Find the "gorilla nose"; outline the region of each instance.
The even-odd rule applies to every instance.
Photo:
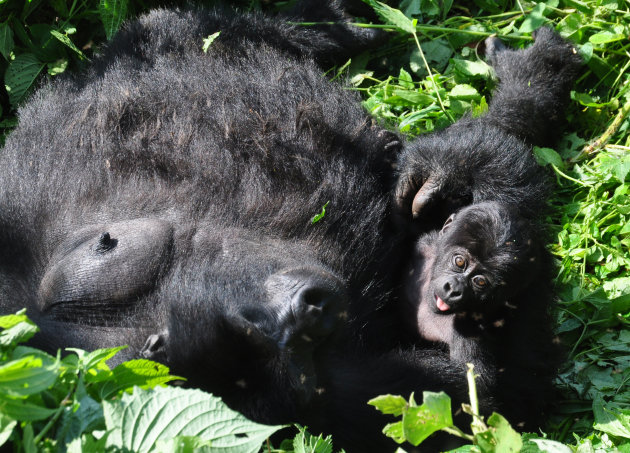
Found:
[[[296,348],[313,347],[334,332],[346,317],[347,299],[343,282],[331,273],[321,269],[307,268],[290,269],[274,275],[267,282],[267,289],[273,301],[280,325],[278,343],[281,348],[289,347]]]
[[[463,299],[465,287],[464,284],[457,279],[450,279],[443,283],[443,291],[444,296],[443,298],[446,303],[452,306],[458,303]]]

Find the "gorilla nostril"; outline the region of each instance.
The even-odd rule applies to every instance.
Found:
[[[332,289],[320,287],[312,287],[310,286],[305,288],[301,288],[295,296],[299,299],[297,302],[302,303],[308,306],[324,310],[326,306],[340,296],[340,294]]]
[[[333,274],[319,268],[296,268],[276,274],[267,281],[267,288],[274,303],[275,309],[279,315],[281,339],[279,343],[283,348],[286,344],[299,349],[306,347],[311,349],[318,341],[322,340],[334,332],[343,320],[347,304],[345,286],[342,281]]]
[[[446,282],[443,287],[443,289],[447,292],[449,292],[451,288],[451,286],[449,282]]]

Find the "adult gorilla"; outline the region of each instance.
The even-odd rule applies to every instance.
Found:
[[[408,393],[412,390],[446,390],[457,404],[466,397],[463,370],[452,365],[447,354],[431,350],[395,351],[399,331],[391,295],[400,277],[400,239],[390,221],[392,166],[401,145],[394,135],[371,123],[354,94],[322,78],[320,64],[372,39],[372,35],[342,25],[322,30],[295,27],[275,18],[203,10],[181,11],[157,10],[126,26],[84,73],[52,82],[36,92],[20,111],[20,124],[7,140],[0,162],[0,301],[4,313],[24,306],[42,330],[33,343],[50,351],[65,347],[94,348],[130,344],[121,359],[142,356],[163,361],[192,385],[214,392],[250,418],[267,423],[300,422],[334,434],[336,443],[361,451],[381,451],[390,445],[380,431],[384,421],[364,402],[379,393]],[[323,5],[313,1],[317,17],[342,21],[344,13],[336,0]],[[203,38],[218,31],[222,32],[206,53],[202,51]],[[326,206],[326,216],[315,224],[310,220]],[[291,17],[298,21],[307,9],[308,1]],[[550,88],[551,97],[565,94]]]

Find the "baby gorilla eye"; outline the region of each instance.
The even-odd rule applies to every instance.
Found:
[[[489,282],[488,281],[485,277],[481,275],[476,275],[472,280],[475,285],[480,288],[485,288],[487,287]]]
[[[466,265],[466,261],[464,257],[460,255],[455,255],[453,258],[453,262],[456,267],[460,269],[465,269]]]

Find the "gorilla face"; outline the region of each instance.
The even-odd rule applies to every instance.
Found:
[[[85,225],[75,232],[68,232],[51,253],[37,291],[37,311],[42,319],[40,339],[48,349],[65,346],[89,347],[91,342],[100,347],[117,344],[129,344],[130,348],[121,358],[139,356],[161,361],[188,378],[188,385],[211,390],[250,417],[270,423],[280,423],[295,420],[295,412],[313,396],[316,387],[315,360],[321,346],[332,338],[347,318],[347,295],[344,281],[318,261],[313,249],[303,241],[279,240],[241,228],[219,226],[209,221],[201,221],[193,228],[177,222],[177,215],[170,218],[149,217]]]
[[[487,202],[473,205],[449,217],[439,233],[431,233],[420,238],[417,244],[414,262],[414,274],[407,282],[407,293],[413,306],[426,305],[433,313],[444,315],[461,312],[489,313],[510,302],[510,297],[527,284],[528,275],[534,275],[525,271],[536,259],[536,249],[530,236],[531,227],[512,210],[498,203]]]

